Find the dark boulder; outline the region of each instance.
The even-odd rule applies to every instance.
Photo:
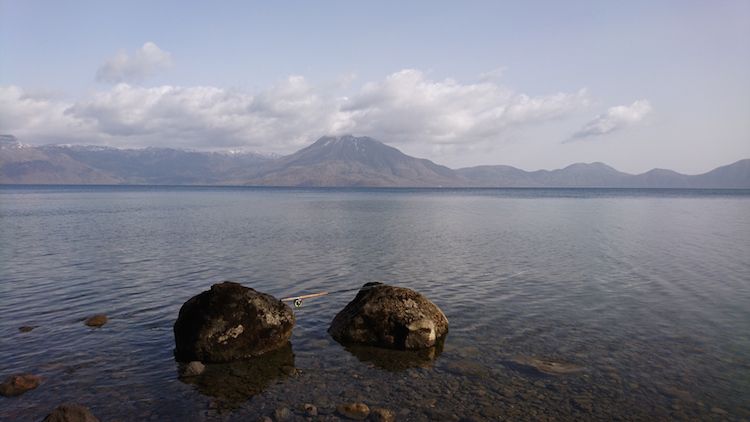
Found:
[[[43,419],[43,422],[99,422],[99,419],[94,416],[86,407],[76,404],[62,404],[55,409]]]
[[[328,330],[335,340],[345,344],[362,344],[404,350],[415,350],[433,347],[448,333],[448,320],[440,309],[425,297],[411,289],[391,286],[380,283],[367,283],[347,306],[335,316]]]
[[[226,362],[258,356],[286,345],[290,339],[295,321],[293,312],[289,306],[270,295],[259,292],[236,283],[228,281],[212,285],[211,289],[189,299],[180,309],[178,318],[174,325],[175,344],[175,357],[180,361]]]

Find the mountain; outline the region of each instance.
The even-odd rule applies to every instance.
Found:
[[[78,146],[62,146],[52,145],[40,147],[42,151],[66,155],[75,160],[114,176],[129,184],[211,185],[224,184],[229,180],[246,179],[253,172],[250,170],[271,159],[260,154],[250,153],[229,154],[225,153],[187,151],[167,148],[123,149],[104,147]]]
[[[750,158],[698,175],[686,175],[664,169],[656,169],[636,175],[621,172],[603,163],[576,163],[562,169],[527,171],[504,165],[471,167],[453,170],[430,161],[409,156],[394,148],[372,138],[347,135],[338,137],[322,137],[312,144],[288,156],[274,157],[251,153],[227,153],[187,151],[167,148],[121,149],[92,146],[49,145],[38,147],[21,144],[11,135],[0,135],[0,184],[140,184],[163,185],[210,185],[372,187],[602,187],[625,188],[739,188],[750,189]]]
[[[621,172],[603,163],[576,163],[565,168],[551,171],[543,170],[528,172],[508,166],[482,166],[458,169],[457,173],[465,178],[471,186],[490,187],[591,187],[614,188],[737,188],[750,189],[750,159],[745,159],[700,175],[684,175],[671,170],[655,169],[636,175]]]
[[[1,135],[0,140],[0,183],[31,184],[121,184],[124,180],[116,176],[92,167],[73,158],[64,153],[52,150],[48,151],[18,143],[12,135]]]
[[[12,135],[0,135],[0,183],[5,184],[136,184],[215,185],[247,180],[254,173],[253,169],[273,158],[254,153],[233,153],[197,152],[166,148],[124,149],[96,146],[60,145],[49,145],[34,147],[19,143]]]
[[[465,181],[452,170],[446,167],[438,165],[428,160],[411,157],[394,148],[368,137],[355,137],[348,135],[339,137],[325,137],[291,155],[270,162],[263,166],[255,176],[244,184],[249,185],[298,186],[355,186],[388,187],[429,187],[465,185]]]
[[[477,186],[488,187],[622,187],[631,175],[620,172],[605,164],[597,162],[595,163],[575,163],[562,169],[550,170],[541,170],[528,172],[509,166],[483,166],[459,169],[455,171]]]

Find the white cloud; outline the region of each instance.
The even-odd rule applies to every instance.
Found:
[[[609,108],[606,113],[600,115],[589,122],[581,129],[564,142],[570,142],[596,136],[607,134],[639,122],[645,118],[645,116],[651,112],[652,108],[648,100],[642,99],[634,102],[630,105],[622,105]]]
[[[501,85],[490,82],[463,84],[451,79],[440,81],[430,81],[420,70],[406,69],[390,75],[383,81],[365,84],[358,94],[342,105],[342,112],[347,113],[353,127],[359,132],[398,143],[425,142],[432,144],[466,144],[499,138],[508,127],[536,123],[558,117],[586,105],[588,100],[585,89],[573,94],[561,93],[534,97],[516,93]]]
[[[260,151],[289,153],[323,135],[350,133],[373,136],[387,143],[410,144],[413,149],[443,151],[503,141],[510,130],[530,126],[580,110],[588,101],[586,91],[535,96],[515,92],[495,82],[463,83],[450,79],[433,81],[417,70],[406,69],[392,74],[380,81],[365,83],[348,96],[339,95],[335,88],[322,89],[312,85],[303,76],[292,76],[263,91],[254,93],[208,86],[181,87],[175,86],[141,87],[122,83],[71,102],[48,99],[29,99],[19,87],[0,88],[0,133],[13,133],[26,143],[49,142],[56,133],[70,143],[104,144],[121,147],[164,146],[203,149],[229,149],[249,147]]]
[[[139,81],[152,75],[159,70],[171,66],[172,62],[170,53],[160,49],[154,42],[146,42],[140,49],[136,50],[132,56],[123,51],[120,52],[100,66],[96,74],[97,81],[113,83]]]
[[[69,139],[79,140],[87,138],[91,142],[98,142],[96,133],[84,122],[65,112],[72,104],[60,100],[31,95],[18,86],[0,86],[0,133],[13,134],[23,141],[28,141],[36,143],[44,143],[63,142]]]

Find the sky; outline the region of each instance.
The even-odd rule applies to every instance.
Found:
[[[235,150],[288,154],[326,135],[370,136],[414,155],[454,168],[490,164],[512,165],[527,170],[560,168],[576,162],[602,162],[632,174],[663,167],[694,175],[750,156],[750,1],[532,1],[316,2],[66,1],[0,1],[0,134],[12,134],[25,144],[69,143],[112,146],[121,148],[170,147],[200,150]]]

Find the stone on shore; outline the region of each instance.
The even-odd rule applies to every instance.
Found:
[[[366,404],[362,403],[346,403],[337,406],[337,412],[344,417],[356,420],[365,420],[370,413],[370,409]]]
[[[86,407],[76,404],[63,404],[54,409],[54,410],[43,419],[43,422],[99,422],[99,419],[94,416]]]
[[[8,377],[0,386],[0,396],[11,397],[20,395],[39,386],[42,380],[40,376],[29,374],[16,374]]]
[[[174,325],[175,344],[175,356],[179,361],[226,362],[255,357],[280,348],[288,343],[295,321],[294,314],[291,308],[271,295],[259,292],[236,283],[227,281],[213,285],[210,290],[201,293],[188,300],[180,309],[178,318]]]
[[[408,288],[396,287],[380,283],[366,283],[351,302],[334,317],[328,331],[337,341],[347,344],[360,344],[404,350],[417,350],[435,346],[448,332],[448,320],[441,310],[433,303],[417,292]]]
[[[97,328],[102,326],[108,322],[108,317],[104,314],[97,314],[87,318],[84,322],[86,326],[93,327],[97,327]]]

